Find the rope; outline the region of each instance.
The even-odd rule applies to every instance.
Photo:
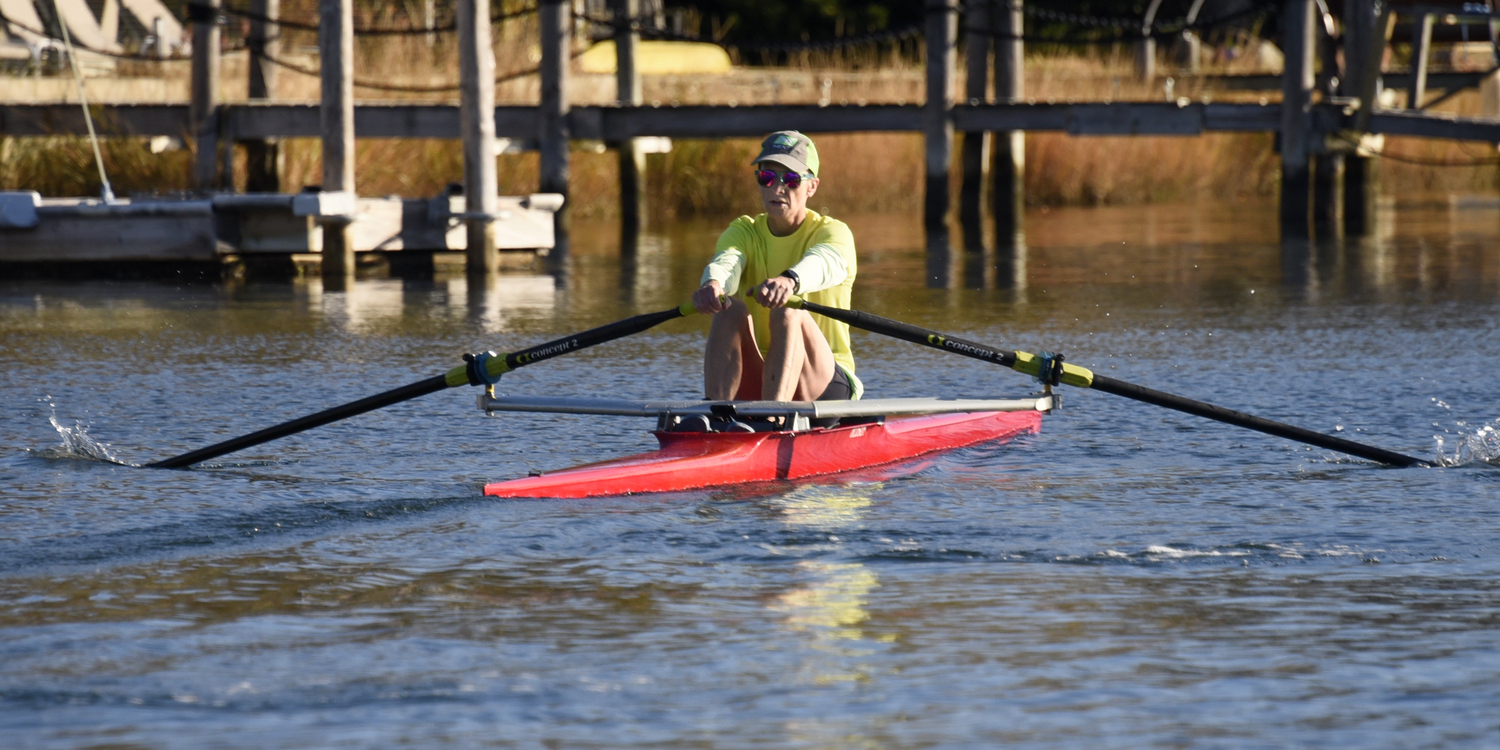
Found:
[[[627,30],[637,32],[644,38],[673,41],[702,42],[733,49],[776,53],[780,52],[819,51],[901,40],[923,34],[922,25],[918,24],[896,29],[824,40],[777,44],[741,44],[708,38],[700,35],[661,29],[646,24],[648,17],[643,16],[625,19],[619,19],[614,17],[583,14],[581,18],[593,24],[616,30]]]
[[[82,77],[74,51],[69,30],[65,21],[60,23],[64,42],[68,52],[68,58],[78,92],[90,141],[102,184],[101,194],[105,204],[114,203],[115,197],[104,166],[97,136],[87,101]],[[53,0],[54,11],[61,19],[61,14],[56,5],[56,0]]]
[[[1134,31],[1138,35],[1172,35],[1182,31],[1208,29],[1245,16],[1264,13],[1277,9],[1277,3],[1267,2],[1258,6],[1206,20],[1190,19],[1186,16],[1168,21],[1154,21],[1149,27],[1145,27],[1141,19],[1103,17],[1057,11],[1028,5],[1023,8],[1025,14],[1034,18],[1071,25]]]
[[[423,86],[381,83],[355,78],[353,82],[354,87],[376,90],[411,93],[449,93],[461,90],[461,84],[447,84],[432,86]],[[262,58],[275,65],[311,77],[321,78],[321,69],[307,67],[274,57],[268,54],[261,53]],[[496,76],[494,80],[496,84],[502,83],[540,73],[540,65]],[[580,56],[587,50],[577,50],[570,55],[570,60]]]
[[[1090,26],[1096,29],[1111,29],[1115,32],[1110,36],[1102,38],[1094,36],[1082,37],[1077,35],[1091,33],[1087,31],[1074,31],[1061,37],[1046,38],[1035,34],[1011,35],[1006,36],[1039,43],[1074,45],[1112,44],[1149,38],[1158,39],[1170,39],[1185,31],[1203,31],[1252,17],[1260,17],[1275,11],[1278,7],[1273,3],[1264,3],[1260,5],[1215,17],[1187,22],[1186,18],[1154,23],[1150,29],[1143,34],[1141,21],[1128,19],[1112,19],[1071,14],[1026,6],[1025,13],[1036,19],[1066,23],[1076,26]]]
[[[425,35],[432,33],[448,33],[457,31],[457,22],[453,21],[441,26],[430,28],[406,28],[356,27],[353,33],[357,36]],[[218,9],[225,14],[291,29],[310,31],[318,31],[320,25],[267,16],[244,9],[229,7]],[[537,6],[529,6],[517,10],[491,15],[491,23],[499,23],[536,12]],[[210,6],[196,2],[191,2],[188,7],[209,8]]]

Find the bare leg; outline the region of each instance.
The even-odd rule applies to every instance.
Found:
[[[768,400],[784,401],[795,400],[812,400],[820,396],[832,380],[835,364],[831,349],[822,333],[810,315],[803,311],[782,307],[770,310],[771,341],[765,364],[762,397]]]
[[[743,361],[742,346],[747,339],[753,346],[753,331],[748,308],[742,300],[731,298],[728,309],[714,314],[705,352],[704,369],[704,385],[705,397],[710,400],[729,400],[734,398],[740,384]]]

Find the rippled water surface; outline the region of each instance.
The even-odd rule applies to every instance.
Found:
[[[456,280],[360,280],[350,292],[324,291],[318,282],[183,287],[154,282],[0,282],[0,746],[21,748],[634,747],[752,748],[1169,747],[1500,747],[1500,205],[1454,198],[1388,209],[1375,236],[1347,244],[1279,245],[1270,206],[1059,210],[1030,216],[1025,250],[946,262],[927,258],[912,225],[883,217],[850,217],[861,251],[856,307],[994,345],[1059,352],[1100,373],[1446,464],[1438,469],[1392,469],[1091,391],[1070,390],[1038,436],[966,450],[856,480],[586,501],[493,501],[480,496],[482,483],[650,449],[649,420],[479,414],[472,389],[450,390],[174,472],[134,467],[446,371],[466,350],[513,350],[686,299],[718,227],[689,223],[647,238],[624,271],[610,228],[580,228],[570,262],[554,275],[504,276],[487,289]],[[506,393],[694,397],[705,321],[691,319],[505,376]],[[871,396],[1010,396],[1035,387],[1013,372],[857,332],[856,354]]]

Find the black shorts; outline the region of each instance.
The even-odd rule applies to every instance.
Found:
[[[822,394],[815,399],[819,401],[826,400],[847,400],[853,398],[853,387],[849,377],[842,367],[836,365],[834,374]]]

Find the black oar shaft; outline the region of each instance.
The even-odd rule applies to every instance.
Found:
[[[449,387],[445,375],[440,375],[264,429],[175,457],[147,464],[148,468],[180,468],[249,447],[418,397]]]
[[[191,452],[145,465],[150,468],[181,468],[239,450],[415,398],[450,387],[470,383],[462,368],[456,368],[450,372],[267,428]],[[691,308],[685,305],[674,309],[639,315],[545,343],[495,359],[498,372],[491,372],[492,376],[588,347],[604,343],[646,330],[663,322],[685,315]]]
[[[505,356],[506,368],[510,370],[549,359],[647,330],[661,323],[684,315],[683,307],[639,315],[531,347]]]
[[[1012,368],[1016,361],[1015,353],[939,333],[931,330],[861,311],[829,307],[804,300],[799,303],[802,309],[832,318],[858,328],[938,349]]]
[[[1240,412],[1095,374],[1093,380],[1092,389],[1273,435],[1377,462],[1399,467],[1426,466],[1428,462],[1386,450]]]
[[[1063,382],[1090,388],[1178,411],[1398,467],[1429,466],[1429,462],[1416,458],[1190,399],[1088,372],[1089,380],[1084,382],[1064,376]],[[979,344],[861,311],[840,309],[800,300],[793,306],[837,320],[858,328],[965,356],[1014,368],[1023,355]]]

